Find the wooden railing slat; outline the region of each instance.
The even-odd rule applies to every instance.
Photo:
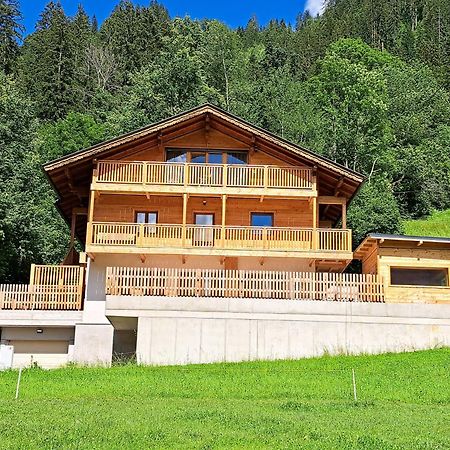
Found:
[[[257,250],[300,251],[351,251],[351,242],[350,238],[351,230],[345,229],[280,228],[276,227],[263,228],[239,226],[213,226],[170,224],[104,223],[95,221],[92,225],[92,244],[111,246],[165,247],[178,248],[183,247],[196,248],[253,249]],[[317,242],[313,236],[319,235]]]
[[[109,267],[106,272],[106,295],[142,295],[176,297],[205,297],[258,298],[308,300],[344,301],[363,302],[384,302],[383,284],[380,277],[376,275],[304,272],[290,272],[235,270],[209,269],[187,269],[183,268],[171,269],[140,267],[131,268]],[[143,288],[144,285],[152,288]]]
[[[287,167],[273,166],[244,165],[210,164],[180,163],[137,161],[107,161],[98,161],[97,166],[96,182],[103,183],[146,184],[197,186],[224,187],[239,187],[293,189],[313,189],[312,169],[305,167],[285,166]]]
[[[84,272],[84,268],[80,266],[33,265],[30,277],[34,284],[6,284],[0,285],[0,309],[23,309],[50,310],[54,309],[73,310],[80,310],[82,306],[82,293]]]

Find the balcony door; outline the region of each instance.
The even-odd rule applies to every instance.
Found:
[[[214,247],[214,229],[212,228],[214,224],[214,213],[194,213],[194,222],[196,226],[194,230],[193,237],[193,246],[198,247]]]

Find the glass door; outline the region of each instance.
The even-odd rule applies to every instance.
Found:
[[[214,223],[214,213],[194,213],[194,222],[197,227],[195,228],[193,236],[193,245],[197,247],[210,247],[214,246],[214,231],[213,227]]]

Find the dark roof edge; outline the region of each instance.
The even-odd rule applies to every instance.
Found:
[[[433,242],[446,243],[450,244],[450,238],[442,237],[425,236],[405,235],[388,234],[376,233],[371,233],[366,237],[378,240],[384,239],[387,240],[393,240],[414,241]]]

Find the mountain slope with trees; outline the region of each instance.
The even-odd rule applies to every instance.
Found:
[[[54,196],[40,169],[42,163],[206,102],[211,102],[245,119],[363,173],[368,179],[349,209],[349,226],[353,228],[355,244],[369,232],[402,232],[402,220],[419,218],[450,207],[450,3],[445,0],[331,0],[320,18],[302,12],[293,26],[275,20],[263,27],[253,18],[243,27],[234,30],[215,20],[193,20],[189,18],[171,18],[163,5],[154,1],[145,7],[122,0],[101,26],[80,7],[74,17],[68,17],[59,2],[48,2],[33,32],[21,41],[22,32],[20,6],[17,0],[0,0],[0,249],[0,282],[24,280],[29,262],[59,262],[67,249],[69,229],[52,206]]]

